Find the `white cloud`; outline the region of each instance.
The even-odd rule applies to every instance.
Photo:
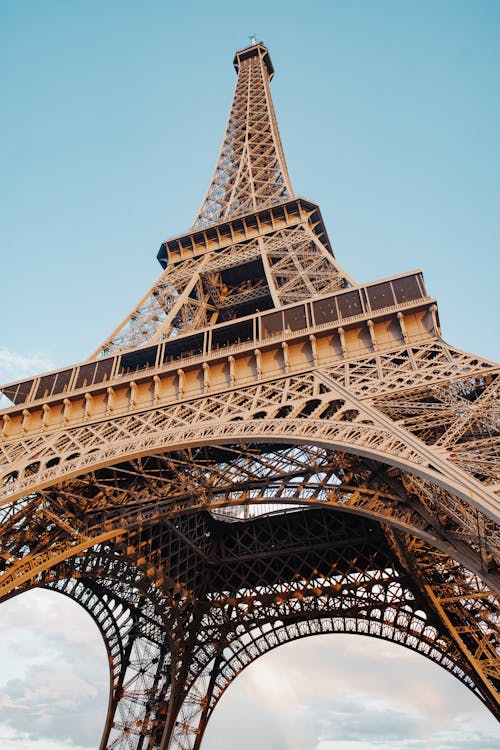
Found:
[[[0,385],[19,380],[56,368],[49,354],[42,352],[36,352],[29,354],[21,354],[9,350],[5,348],[0,348]],[[9,400],[0,393],[0,409],[7,408],[10,404]]]
[[[103,642],[95,624],[80,606],[60,594],[34,589],[2,604],[0,619],[3,636],[0,651],[1,674],[0,683],[0,723],[6,730],[12,746],[24,750],[42,750],[46,747],[62,748],[97,747],[102,732],[107,706],[109,686],[108,660]],[[53,743],[45,746],[42,740]],[[1,748],[9,746],[2,742]]]
[[[0,382],[3,383],[7,382],[49,370],[54,368],[53,362],[48,354],[44,352],[36,352],[29,354],[21,354],[9,350],[5,348],[0,348]]]
[[[3,633],[17,634],[19,629],[28,628],[32,629],[32,624],[36,621],[38,629],[59,646],[62,642],[69,644],[86,644],[96,631],[96,626],[90,618],[81,607],[77,606],[68,598],[60,594],[46,590],[35,589],[12,600],[5,613],[2,608],[2,627]]]
[[[0,723],[0,747],[4,750],[95,750],[95,745],[76,745],[73,743],[54,741],[54,739],[47,739],[41,738],[33,740],[25,733],[19,733],[5,725]]]
[[[272,750],[394,750],[490,750],[500,746],[500,730],[495,720],[471,692],[444,670],[423,657],[399,646],[365,637],[339,634],[314,637],[281,647],[259,659],[239,676],[223,696],[207,728],[203,750],[230,750],[237,735],[239,750],[251,750],[257,746]]]

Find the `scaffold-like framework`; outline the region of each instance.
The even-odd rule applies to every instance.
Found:
[[[500,717],[499,607],[500,575],[500,423],[498,365],[449,345],[442,339],[436,301],[427,294],[420,270],[358,285],[336,261],[317,205],[293,194],[268,85],[274,71],[267,48],[258,42],[235,55],[237,83],[224,140],[211,183],[190,233],[163,242],[158,255],[163,270],[157,282],[90,359],[77,365],[5,385],[1,391],[11,404],[0,412],[0,600],[6,600],[34,587],[49,587],[79,602],[93,616],[108,649],[111,674],[110,700],[100,750],[198,750],[209,718],[226,688],[257,657],[286,642],[321,633],[355,633],[394,641],[422,654],[461,680],[495,716]]]

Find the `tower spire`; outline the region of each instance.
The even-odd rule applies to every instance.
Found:
[[[244,214],[289,198],[293,195],[271,96],[269,82],[275,72],[267,48],[260,41],[236,53],[233,63],[238,74],[234,96],[220,153],[210,184],[194,223],[195,227],[206,226],[231,217]]]

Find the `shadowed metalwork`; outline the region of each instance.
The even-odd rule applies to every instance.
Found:
[[[498,366],[447,344],[441,336],[436,301],[428,295],[420,271],[358,285],[336,261],[317,205],[293,194],[268,85],[274,71],[267,48],[261,42],[235,54],[236,89],[216,170],[190,233],[163,242],[157,255],[164,270],[152,288],[87,362],[2,387],[11,405],[3,409],[0,447],[1,551],[0,598],[7,599],[35,586],[51,587],[81,603],[96,621],[110,654],[111,692],[101,749],[199,749],[208,720],[225,689],[250,662],[280,644],[319,633],[351,632],[394,641],[423,654],[462,681],[495,715],[499,716],[498,604],[500,547]]]

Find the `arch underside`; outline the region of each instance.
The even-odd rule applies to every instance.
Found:
[[[494,649],[497,606],[490,590],[475,576],[426,543],[367,518],[333,509],[303,506],[247,519],[245,506],[240,517],[229,519],[207,511],[186,511],[117,543],[110,541],[43,572],[35,583],[63,591],[84,606],[98,623],[110,653],[112,688],[108,716],[101,749],[199,748],[205,726],[224,690],[251,661],[275,646],[311,634],[327,632],[354,632],[399,642],[438,663],[467,685],[493,712],[498,711],[495,702],[450,631],[428,587],[450,600],[447,614],[462,630],[469,621],[469,647],[474,637],[471,622]]]
[[[500,564],[499,503],[495,495],[499,441],[496,374],[473,373],[478,361],[454,363],[448,346],[423,347],[433,370],[411,371],[411,389],[402,394],[379,383],[369,402],[360,399],[374,376],[374,363],[368,360],[349,372],[349,391],[331,368],[276,380],[141,413],[126,415],[4,445],[1,458],[12,467],[3,476],[2,492],[6,503],[2,515],[12,575],[0,578],[0,596],[51,562],[42,543],[35,556],[28,542],[29,556],[17,554],[9,539],[9,529],[17,526],[21,517],[38,518],[37,539],[45,523],[58,530],[52,553],[66,554],[74,544],[84,548],[166,513],[169,517],[186,509],[271,502],[315,502],[367,513],[428,540],[498,587],[498,568]],[[405,361],[399,353],[388,358],[387,369],[402,368],[417,356],[415,351]],[[455,366],[463,379],[448,381]],[[427,379],[442,379],[432,386]]]
[[[136,457],[208,444],[291,442],[298,444],[314,444],[363,456],[404,469],[458,496],[497,523],[500,518],[498,497],[498,467],[500,432],[498,425],[498,392],[495,373],[473,372],[462,380],[442,382],[443,377],[450,378],[454,368],[445,356],[428,378],[438,380],[434,386],[418,373],[402,373],[413,385],[396,394],[393,386],[384,393],[383,383],[366,401],[367,377],[373,375],[374,362],[366,361],[349,373],[349,388],[342,384],[339,371],[327,368],[182,402],[122,415],[109,415],[106,419],[13,440],[4,444],[0,453],[1,475],[0,497],[6,502],[86,473]],[[427,347],[432,363],[438,356],[451,355],[444,347]],[[388,363],[394,369],[402,358],[394,354]],[[353,381],[356,373],[359,379],[358,388]]]
[[[170,523],[180,513],[206,510],[244,517],[285,505],[326,507],[369,517],[417,537],[455,559],[498,591],[500,587],[498,572],[500,542],[498,528],[491,520],[448,491],[405,470],[362,456],[321,446],[250,442],[221,446],[207,446],[136,458],[94,471],[5,505],[2,509],[2,552],[4,572],[0,577],[0,595],[4,596],[52,565],[106,539],[121,538],[136,539],[138,529],[154,529],[159,519]],[[155,567],[155,553],[148,550],[148,562]],[[143,543],[132,542],[139,549]]]
[[[35,492],[7,503],[2,510],[2,551],[4,571],[0,578],[3,599],[33,585],[74,579],[85,582],[114,608],[138,596],[142,604],[133,614],[134,628],[120,631],[122,656],[112,666],[112,693],[102,748],[136,748],[198,747],[206,724],[219,697],[251,653],[259,654],[230,629],[240,623],[246,635],[280,620],[288,640],[305,635],[303,628],[333,629],[337,632],[362,632],[405,643],[440,663],[465,683],[498,715],[498,607],[500,544],[497,524],[457,491],[463,472],[444,474],[436,453],[436,467],[427,460],[426,445],[436,440],[425,433],[405,443],[400,428],[393,430],[348,395],[343,401],[311,383],[316,399],[301,385],[295,396],[288,391],[286,413],[275,405],[266,412],[257,402],[251,420],[236,420],[217,432],[207,398],[198,408],[199,422],[187,405],[176,407],[176,419],[190,424],[161,436],[162,450],[154,450],[156,437],[150,435],[151,415],[141,423],[145,441],[130,429],[123,439],[135,441],[136,453],[119,454],[125,442],[108,443],[112,458],[102,463],[98,448],[88,445],[90,464],[77,477],[66,471],[53,485],[36,486],[42,472],[58,469],[36,467],[31,481]],[[210,629],[203,631],[201,602],[206,603],[211,572],[220,560],[211,528],[252,529],[274,510],[268,521],[277,531],[284,520],[325,516],[338,526],[362,524],[379,531],[388,561],[384,570],[405,577],[410,599],[370,600],[369,581],[374,569],[367,559],[356,574],[365,598],[332,597],[336,586],[346,591],[352,580],[339,584],[338,564],[346,558],[347,536],[317,579],[297,557],[282,580],[279,555],[289,555],[288,541],[268,535],[259,555],[277,576],[273,584],[255,579],[249,587],[239,582],[217,608]],[[423,404],[416,396],[412,402],[393,395],[385,404],[388,420],[404,411],[408,425]],[[240,598],[253,600],[258,586],[270,586],[268,595],[280,599],[252,614],[240,612]],[[487,462],[468,474],[474,487],[491,481]],[[238,542],[242,557],[241,566],[254,562],[255,551]],[[317,537],[301,544],[301,555],[313,555]],[[155,625],[140,613],[147,602]],[[491,432],[491,421],[481,420],[482,429]],[[320,419],[309,419],[314,410],[321,410]],[[112,429],[125,429],[117,417]],[[260,403],[270,403],[269,388]],[[216,408],[230,408],[219,398]],[[450,429],[454,426],[441,429],[442,441]],[[200,647],[200,639],[210,645],[207,651]],[[223,612],[224,628],[216,619]],[[134,424],[137,416],[122,418]]]

